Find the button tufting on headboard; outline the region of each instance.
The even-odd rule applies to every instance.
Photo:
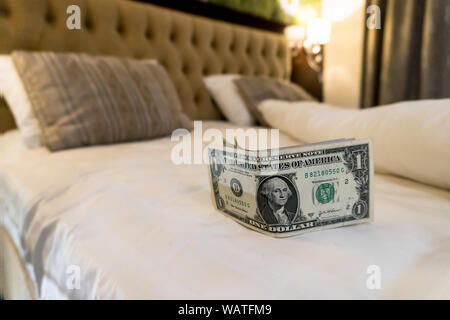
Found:
[[[10,13],[10,11],[8,7],[4,1],[0,1],[0,17],[8,17]]]
[[[209,97],[202,80],[203,76],[216,73],[237,72],[249,75],[265,75],[280,78],[288,78],[290,74],[290,62],[289,51],[283,35],[217,21],[147,4],[123,0],[0,0],[0,53],[9,53],[16,49],[84,52],[94,54],[118,55],[140,58],[159,58],[162,65],[166,67],[176,87],[183,105],[188,115],[195,119],[217,119],[221,116]],[[67,30],[65,22],[68,16],[66,10],[69,5],[78,5],[81,10],[82,30]]]
[[[92,20],[88,18],[87,18],[84,25],[87,30],[91,30],[93,27]]]
[[[55,17],[53,13],[52,14],[52,10],[51,8],[47,8],[45,16],[45,21],[49,24],[51,24],[55,22]]]
[[[149,40],[152,38],[152,33],[150,29],[148,28],[147,27],[145,34],[145,38]]]

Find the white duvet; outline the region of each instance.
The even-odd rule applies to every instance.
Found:
[[[247,229],[214,210],[211,202],[207,170],[205,165],[174,165],[170,160],[170,151],[174,144],[167,138],[143,142],[69,150],[52,154],[44,149],[27,150],[21,142],[19,132],[14,131],[0,137],[0,222],[6,225],[23,251],[24,257],[32,268],[40,298],[201,299],[280,299],[341,298],[450,298],[450,192],[392,176],[375,175],[375,223],[322,231],[285,239],[275,239]],[[226,127],[227,123],[209,122],[204,127]],[[378,290],[371,285],[378,274],[381,286]],[[282,136],[282,145],[298,143]],[[79,290],[74,279],[78,270],[80,277]]]

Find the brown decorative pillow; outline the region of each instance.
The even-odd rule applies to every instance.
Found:
[[[34,52],[14,51],[12,55],[13,62],[22,80],[41,128],[44,144],[52,151],[84,146],[148,139],[169,134],[178,127],[191,128],[191,121],[183,112],[177,93],[165,69],[153,60],[139,60],[123,58],[70,53]]]
[[[249,110],[261,125],[268,126],[262,114],[257,108],[258,104],[264,100],[271,99],[277,100],[294,101],[316,100],[302,88],[296,84],[267,77],[245,76],[233,80],[246,105]]]

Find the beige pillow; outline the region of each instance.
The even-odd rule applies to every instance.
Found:
[[[352,110],[340,108],[315,102],[287,102],[268,100],[260,104],[259,108],[272,127],[277,128],[306,143],[311,143],[340,138],[369,138],[373,141],[375,171],[393,174],[450,190],[450,99],[439,99],[437,100],[426,100],[408,101],[362,110]]]
[[[261,112],[257,109],[258,104],[265,100],[270,99],[288,101],[294,101],[315,100],[312,96],[299,86],[293,83],[288,82],[267,77],[244,76],[234,80],[240,94],[245,102],[248,109],[261,125],[268,126],[268,124]]]
[[[250,126],[255,125],[255,119],[248,109],[237,88],[233,80],[240,78],[241,76],[237,74],[217,74],[215,75],[211,75],[203,78],[206,87],[212,97],[227,120],[234,124],[245,126]]]
[[[34,52],[17,51],[12,53],[12,59],[23,83],[40,126],[44,144],[53,151],[83,146],[141,140],[166,135],[179,127],[191,128],[191,122],[183,112],[177,93],[169,77],[163,67],[151,60],[144,60],[70,53]]]
[[[32,110],[31,103],[28,97],[25,89],[15,67],[10,55],[0,55],[0,96],[3,97],[13,116],[16,124],[21,134],[24,144],[29,148],[37,148],[42,146],[39,124]]]

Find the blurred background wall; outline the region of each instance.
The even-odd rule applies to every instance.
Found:
[[[332,27],[331,31],[330,42],[325,46],[324,55],[323,90],[324,102],[348,108],[359,108],[361,83],[363,50],[364,32],[366,15],[365,12],[365,0],[322,0],[322,16],[331,21]]]
[[[366,17],[365,8],[366,0],[196,0],[223,6],[228,8],[287,25],[294,24],[305,27],[310,19],[321,17],[330,21],[332,26],[330,40],[324,47],[324,53],[321,89],[321,97],[324,102],[348,108],[359,108],[361,87],[363,48],[365,21]],[[311,71],[304,67],[304,63],[294,60],[293,66],[298,66],[293,75],[293,81],[305,86],[301,81],[313,83],[312,87],[318,87],[312,80]]]

